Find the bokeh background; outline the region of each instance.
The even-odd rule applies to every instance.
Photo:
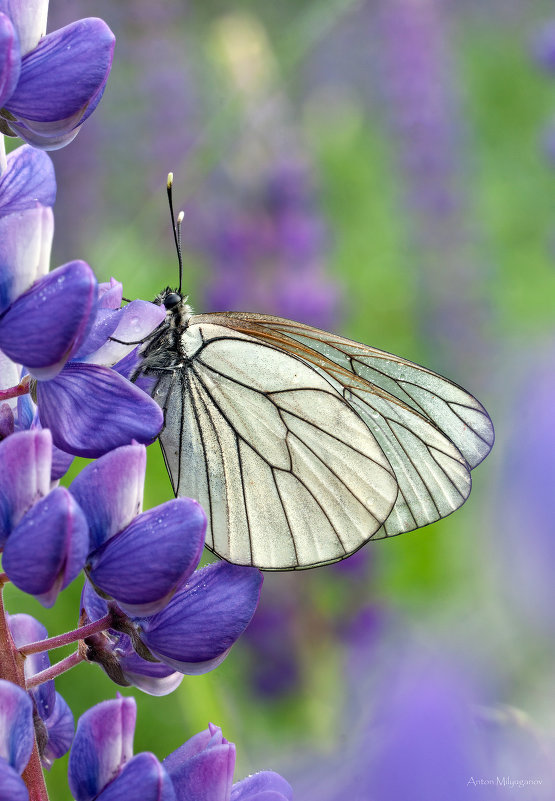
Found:
[[[52,0],[50,30],[82,16],[102,16],[118,36],[113,70],[101,105],[69,148],[53,154],[58,178],[53,266],[75,258],[87,259],[101,280],[122,279],[126,297],[152,299],[163,286],[177,284],[177,267],[165,196],[166,174],[174,171],[176,206],[184,210],[185,285],[196,310],[244,309],[292,317],[401,355],[444,374],[476,394],[491,414],[498,438],[493,453],[473,474],[475,486],[467,504],[451,517],[419,531],[369,545],[340,565],[297,574],[267,575],[256,620],[222,666],[205,677],[186,677],[178,691],[163,699],[134,692],[139,708],[136,748],[164,756],[212,720],[238,747],[237,777],[267,766],[283,772],[294,785],[298,801],[397,801],[489,798],[553,799],[555,572],[555,9],[550,2],[518,0],[283,0],[272,3],[176,0]],[[96,666],[80,665],[57,683],[76,715],[117,690]],[[8,586],[7,610],[31,612],[54,634],[75,627],[80,587],[76,581],[49,612]],[[157,444],[150,448],[145,508],[170,499],[171,491]],[[65,760],[58,760],[48,779],[52,798],[66,800]]]

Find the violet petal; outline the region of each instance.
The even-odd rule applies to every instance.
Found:
[[[166,772],[154,754],[147,752],[143,752],[134,757],[129,763],[125,765],[119,776],[99,796],[98,801],[129,801],[129,799],[141,799],[141,801],[177,801],[172,783]]]
[[[47,273],[50,261],[50,255],[54,226],[53,212],[51,208],[38,205],[35,208],[0,217],[0,313],[6,310],[14,300],[31,286],[33,282]]]
[[[23,364],[36,379],[49,380],[56,375],[86,335],[95,311],[97,287],[96,279],[89,266],[83,261],[74,261],[60,267],[35,282],[30,289],[16,299],[0,320],[0,347],[13,361]]]
[[[27,788],[20,776],[8,763],[0,759],[0,801],[29,801],[29,797]]]
[[[75,727],[73,713],[65,700],[57,691],[54,709],[51,715],[45,721],[48,736],[48,740],[41,755],[41,763],[48,771],[55,760],[63,756],[70,749],[74,736]]]
[[[187,743],[164,760],[162,764],[168,772],[176,791],[177,801],[211,801],[211,799],[221,799],[227,801],[230,797],[233,774],[235,763],[235,745],[220,737],[215,738],[211,736],[203,749],[191,754]],[[215,727],[218,731],[221,736],[221,731]],[[210,734],[206,732],[201,734]]]
[[[136,343],[147,337],[165,318],[166,312],[165,308],[147,301],[135,300],[116,312],[119,318],[119,322],[113,333],[114,338],[131,344],[127,345],[119,342],[107,341],[98,350],[89,353],[85,361],[110,366],[117,363],[136,347]]]
[[[19,773],[22,773],[28,762],[34,745],[33,708],[31,699],[24,689],[17,685],[0,678],[0,757]]]
[[[37,384],[37,394],[40,418],[42,425],[51,429],[54,445],[74,455],[95,458],[117,447],[127,444],[133,439],[141,443],[149,444],[156,438],[163,424],[162,410],[151,398],[110,368],[80,363],[69,363],[55,379]]]
[[[7,155],[7,168],[0,178],[0,216],[32,209],[38,205],[52,207],[55,201],[56,195],[56,182],[53,163],[49,155],[24,144]]]
[[[15,116],[30,122],[51,123],[49,134],[69,132],[86,119],[99,102],[111,67],[115,40],[114,35],[104,21],[97,18],[87,18],[74,22],[43,37],[35,48],[22,59],[21,72],[17,87],[5,107]]]
[[[124,764],[131,759],[133,751],[133,740],[136,717],[136,701],[131,697],[115,699],[101,702],[85,712],[79,719],[75,736],[69,759],[68,772],[69,786],[75,801],[92,801],[119,773]]]
[[[121,447],[109,452],[93,463],[86,466],[74,480],[70,486],[70,490],[84,512],[88,522],[90,531],[90,549],[95,550],[120,531],[129,525],[142,508],[146,459],[146,451],[144,446],[136,444]]]
[[[179,498],[167,502],[136,517],[126,529],[110,540],[100,552],[91,554],[89,565],[89,574],[93,584],[115,599],[120,607],[130,615],[143,616],[155,614],[166,605],[179,583],[191,575],[199,561],[203,550],[206,525],[206,517],[202,508],[196,501],[186,498]]]
[[[12,532],[6,543],[3,558],[3,566],[11,581],[24,592],[34,595],[46,607],[52,607],[58,595],[79,574],[84,565],[89,548],[88,525],[84,514],[68,490],[58,486],[31,508]]]
[[[197,570],[183,588],[178,591],[166,607],[160,613],[140,621],[142,631],[141,638],[153,654],[169,665],[187,674],[207,672],[221,662],[233,644],[243,632],[256,611],[263,575],[255,568],[231,565],[222,561]]]
[[[99,284],[99,308],[116,310],[120,308],[122,302],[123,288],[123,284],[112,277],[109,282],[103,282]]]
[[[3,546],[12,529],[16,526],[27,511],[36,501],[47,494],[50,488],[50,480],[52,441],[50,432],[33,430],[15,433],[0,443],[0,546]]]

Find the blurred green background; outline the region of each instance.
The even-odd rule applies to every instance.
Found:
[[[367,671],[371,675],[388,632],[435,643],[487,675],[492,699],[524,710],[538,727],[549,730],[553,723],[553,648],[550,624],[534,614],[549,601],[549,581],[524,586],[514,572],[504,530],[508,500],[504,482],[516,441],[526,436],[527,377],[532,366],[553,368],[555,273],[555,168],[546,143],[555,109],[555,77],[539,63],[534,41],[554,10],[549,2],[389,1],[314,0],[310,2],[168,2],[155,9],[139,0],[60,2],[51,8],[50,29],[87,14],[102,16],[118,35],[114,67],[103,102],[68,149],[53,154],[59,181],[53,266],[78,257],[90,262],[100,280],[120,279],[127,297],[152,299],[163,286],[176,283],[176,260],[167,215],[165,181],[169,169],[175,173],[176,206],[185,210],[185,285],[197,310],[225,273],[214,261],[205,222],[225,194],[227,206],[257,217],[256,197],[267,170],[291,154],[310,173],[310,212],[327,230],[318,257],[317,279],[336,287],[334,331],[406,357],[448,376],[480,397],[494,421],[498,440],[490,457],[475,471],[472,497],[456,514],[423,530],[371,544],[353,574],[329,567],[296,575],[267,575],[262,602],[283,612],[284,598],[293,603],[272,631],[280,653],[290,648],[295,677],[282,688],[261,691],[255,680],[273,660],[254,640],[240,640],[222,667],[204,677],[186,677],[174,695],[156,699],[131,690],[139,704],[136,750],[153,750],[160,758],[213,720],[238,747],[237,777],[263,767],[300,769],[295,749],[332,750],[350,725],[344,714],[345,699],[357,689],[345,686],[345,630],[361,609],[371,609],[377,620]],[[95,701],[114,696],[115,688],[96,666],[82,664],[56,683],[77,717]],[[9,585],[5,598],[8,611],[29,611],[46,625],[51,635],[75,627],[80,587],[77,580],[48,612]],[[171,491],[157,443],[149,448],[145,509],[170,498]],[[65,760],[57,761],[48,780],[52,799],[66,799]],[[250,285],[237,279],[240,308],[250,308]],[[267,281],[280,285],[280,261]],[[533,520],[522,536],[534,546]],[[366,696],[359,703],[371,709],[373,698]]]

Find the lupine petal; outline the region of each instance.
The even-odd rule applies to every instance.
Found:
[[[3,546],[10,533],[30,507],[38,500],[47,494],[50,488],[50,480],[52,441],[50,431],[32,431],[16,432],[0,443],[0,546]]]
[[[44,767],[49,770],[55,760],[63,756],[70,748],[73,740],[75,727],[73,714],[66,701],[60,694],[56,692],[56,699],[54,709],[52,713],[45,722],[48,736],[48,740],[41,755],[41,762]]]
[[[223,801],[229,801],[235,762],[235,744],[224,741],[220,744],[213,745],[185,759],[179,759],[179,749],[162,762],[174,785],[177,801],[212,801],[216,799]]]
[[[146,462],[146,451],[144,446],[135,444],[121,447],[109,452],[93,463],[86,466],[74,480],[70,486],[70,490],[85,513],[90,528],[90,549],[95,550],[120,531],[129,525],[142,508]]]
[[[24,689],[17,685],[0,678],[0,757],[19,773],[23,772],[29,760],[34,744],[33,707],[31,699]]]
[[[134,698],[119,698],[101,702],[84,713],[79,719],[73,745],[70,753],[68,771],[69,786],[75,801],[91,801],[118,775],[124,764],[131,759],[133,751],[133,739],[136,717],[136,704]]]
[[[121,773],[99,796],[98,801],[128,801],[132,799],[139,799],[143,801],[177,801],[172,783],[166,772],[154,754],[147,752],[143,752],[134,757],[124,768]]]
[[[93,320],[96,306],[97,283],[90,267],[83,261],[74,261],[56,269],[34,283],[31,288],[13,302],[0,321],[0,347],[13,361],[24,364],[34,377],[44,380],[53,378],[84,339]]]
[[[6,542],[3,558],[3,566],[10,580],[22,591],[34,595],[45,607],[51,607],[62,590],[79,574],[85,563],[89,547],[88,525],[84,514],[69,491],[63,487],[58,487],[34,505],[15,528]]]
[[[200,559],[204,545],[206,517],[202,508],[196,501],[186,498],[178,498],[156,507],[136,517],[127,528],[109,541],[100,551],[91,555],[89,565],[89,574],[93,584],[116,600],[119,606],[130,615],[142,616],[154,614],[164,607],[180,582],[189,577]],[[156,552],[156,559],[151,558]]]
[[[19,78],[21,61],[21,57],[19,40],[12,22],[6,14],[0,12],[0,109],[12,94],[17,84]]]
[[[48,0],[0,0],[0,10],[10,17],[17,32],[22,55],[24,55],[35,47],[46,31],[48,7]]]
[[[6,310],[13,301],[30,287],[34,281],[46,274],[48,270],[54,226],[53,212],[51,208],[38,205],[35,208],[0,217],[0,313]]]
[[[139,347],[137,346],[118,362],[112,368],[126,378],[130,380],[142,361],[142,359],[139,355]],[[158,376],[148,376],[145,374],[141,374],[132,382],[143,391],[151,395],[154,388],[158,380]]]
[[[82,343],[78,351],[74,352],[73,357],[75,361],[91,361],[83,357],[102,347],[114,332],[118,324],[118,310],[102,309],[98,310],[93,324],[86,338]]]
[[[45,627],[37,620],[30,615],[23,613],[8,616],[8,625],[15,644],[18,648],[30,643],[40,641],[48,638],[48,633]],[[43,720],[47,720],[54,710],[55,704],[55,689],[53,679],[39,685],[30,691],[36,704],[38,713]],[[50,660],[48,650],[37,653],[31,654],[26,657],[24,664],[24,673],[27,680],[37,673],[50,667]]]
[[[207,672],[220,663],[249,623],[256,609],[262,582],[262,574],[257,569],[220,562],[196,571],[183,588],[177,592],[167,606],[160,613],[139,622],[142,629],[141,638],[153,654],[169,665],[187,674]]]
[[[233,786],[231,794],[231,801],[291,801],[293,797],[293,792],[291,787],[287,781],[280,775],[272,771],[263,771],[252,775],[237,783]]]
[[[29,801],[29,797],[27,788],[20,776],[9,764],[0,759],[0,801]]]
[[[37,204],[50,207],[54,204],[56,197],[56,182],[53,163],[49,155],[24,144],[7,155],[7,168],[0,178],[0,216],[11,214],[35,208]]]
[[[56,130],[58,134],[69,132],[86,119],[99,102],[111,67],[115,40],[114,35],[104,21],[96,18],[88,18],[77,21],[42,38],[36,47],[22,59],[21,73],[17,87],[5,107],[16,117],[31,121],[54,124],[50,132]]]
[[[22,146],[7,156],[7,168],[0,178],[0,312],[4,311],[16,297],[28,289],[35,280],[48,271],[53,230],[53,216],[51,208],[55,200],[56,186],[53,164],[47,155],[28,146]]]
[[[9,120],[9,127],[13,134],[20,137],[24,141],[35,148],[39,148],[43,150],[50,151],[61,149],[75,139],[80,129],[79,122],[81,115],[77,112],[73,117],[60,123],[38,123],[21,118],[16,122]],[[61,126],[69,130],[59,133],[58,131]]]
[[[123,284],[112,277],[109,282],[103,282],[99,284],[99,308],[116,310],[121,307],[123,292]]]
[[[7,402],[2,402],[0,406],[0,440],[2,440],[14,433],[15,429],[15,420],[13,410]]]
[[[165,318],[166,312],[165,308],[147,301],[135,300],[116,312],[119,318],[119,322],[113,333],[114,338],[131,344],[127,345],[112,341],[107,341],[98,349],[94,352],[90,352],[84,361],[112,366],[121,360],[136,347],[136,343],[148,336]]]
[[[0,350],[0,390],[4,390],[16,386],[20,380],[20,368]],[[17,410],[17,399],[11,399],[7,402],[12,410]]]
[[[74,459],[74,456],[54,446],[52,447],[52,458],[51,481],[57,481],[65,475]]]
[[[163,424],[162,410],[152,399],[113,370],[102,366],[70,362],[54,380],[46,382],[38,382],[37,395],[41,425],[51,429],[54,445],[74,455],[95,458],[117,447],[127,444],[133,439],[141,443],[149,444],[156,438]]]

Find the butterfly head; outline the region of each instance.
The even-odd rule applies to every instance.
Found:
[[[157,305],[163,305],[167,313],[167,318],[179,325],[184,325],[193,312],[192,308],[188,304],[188,295],[183,295],[178,290],[167,287],[155,298],[154,303]]]

